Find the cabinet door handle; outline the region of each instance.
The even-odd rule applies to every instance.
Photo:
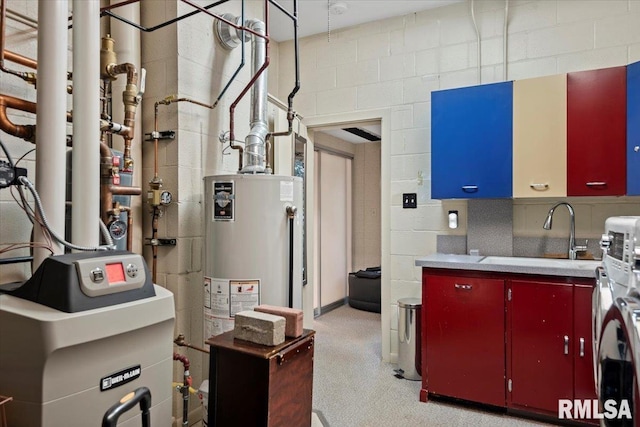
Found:
[[[453,285],[456,289],[467,290],[472,290],[472,285],[468,284],[457,284],[457,283]]]
[[[579,340],[579,353],[580,357],[584,357],[585,355],[585,340],[582,336]]]
[[[595,182],[588,182],[585,184],[589,187],[605,187],[607,184],[607,182],[597,181]]]
[[[533,190],[538,191],[545,191],[549,189],[549,184],[547,183],[532,183],[534,184],[530,184],[530,186]]]
[[[567,355],[569,354],[569,338],[566,334],[564,337],[564,354]]]
[[[476,185],[464,185],[466,186],[462,186],[462,190],[467,193],[474,193],[478,191],[478,186]]]

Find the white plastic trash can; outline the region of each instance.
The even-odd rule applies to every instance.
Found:
[[[421,330],[420,326],[421,320],[421,300],[418,298],[404,298],[398,300],[398,331],[399,339],[397,376],[410,380],[421,380],[421,357],[420,346],[421,342],[420,337]]]

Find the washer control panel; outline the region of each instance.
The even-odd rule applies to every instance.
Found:
[[[81,291],[88,296],[93,297],[110,294],[141,288],[145,284],[146,276],[142,256],[135,254],[120,254],[117,256],[108,256],[75,260]]]

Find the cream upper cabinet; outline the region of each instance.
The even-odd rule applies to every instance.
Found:
[[[545,77],[514,81],[513,86],[513,198],[548,197],[567,197],[567,139],[566,135],[567,115],[567,74],[562,74]]]

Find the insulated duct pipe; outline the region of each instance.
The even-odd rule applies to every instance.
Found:
[[[261,37],[252,36],[252,71],[256,76],[262,67],[264,68],[258,77],[251,89],[251,101],[250,130],[245,139],[244,156],[244,166],[240,173],[264,173],[266,162],[266,136],[269,132],[268,126],[267,107],[267,86],[268,72],[264,64],[268,65],[267,40]],[[266,26],[264,22],[257,20],[248,20],[247,26],[262,35],[266,36]]]
[[[65,224],[65,194],[64,190],[66,175],[66,108],[67,58],[68,38],[67,34],[68,10],[68,0],[39,0],[38,5],[38,73],[43,77],[39,83],[37,94],[37,113],[36,122],[41,142],[45,143],[36,144],[36,186],[42,197],[43,208],[48,217],[51,228],[60,235],[64,236]],[[47,250],[35,247],[34,254],[33,270],[37,269],[41,263],[49,254]],[[43,246],[48,242],[40,225],[34,228],[34,241]],[[63,254],[63,246],[55,241],[52,245],[54,254]]]
[[[99,0],[73,0],[73,11],[75,26],[73,33],[73,71],[74,81],[73,102],[73,126],[75,143],[72,152],[72,201],[72,234],[74,243],[84,246],[98,246],[100,242],[96,219],[100,217],[100,159],[97,154],[100,149],[100,130],[99,121],[95,119],[100,116],[100,75],[99,71],[100,61],[98,46],[100,46]]]
[[[112,112],[113,120],[126,126],[133,126],[129,134],[131,138],[137,141],[142,141],[141,128],[138,124],[140,120],[135,107],[131,105],[134,101],[125,97],[125,93],[129,89],[128,85],[132,84],[136,85],[136,91],[139,91],[143,84],[143,76],[144,70],[140,69],[140,83],[136,72],[135,67],[129,72],[134,73],[137,80],[133,80],[134,75],[127,73],[127,81],[116,80],[112,82],[112,93],[124,93],[122,98],[113,97],[112,104]],[[126,64],[141,64],[140,41],[140,33],[134,28],[122,22],[111,20],[111,35],[117,42],[114,48],[119,62]],[[136,22],[140,22],[140,4],[135,1],[120,8],[123,17]],[[135,153],[131,154],[131,146],[129,141],[129,154],[131,158],[142,155],[141,144],[137,144],[134,149]],[[120,4],[117,0],[111,0],[111,7]],[[127,118],[133,120],[132,124],[127,124]],[[140,174],[135,172],[138,179]],[[126,171],[128,165],[124,165]],[[137,105],[138,110],[141,105]],[[127,149],[126,145],[123,150]]]

